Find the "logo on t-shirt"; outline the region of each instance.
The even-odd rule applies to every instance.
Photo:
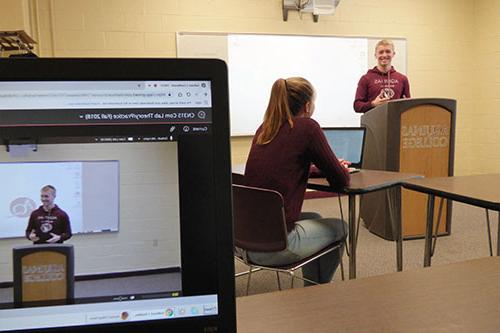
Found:
[[[395,93],[393,89],[388,87],[386,87],[381,89],[381,95],[385,98],[392,99],[394,97]]]
[[[40,230],[44,233],[50,233],[48,232],[52,231],[53,227],[51,223],[50,222],[46,222],[41,225]]]

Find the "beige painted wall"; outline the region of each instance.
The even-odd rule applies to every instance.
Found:
[[[458,99],[457,132],[455,169],[457,175],[493,170],[500,165],[500,156],[496,159],[494,165],[477,167],[476,160],[480,164],[496,141],[490,116],[498,117],[493,109],[496,79],[494,73],[487,72],[498,57],[498,46],[493,51],[490,44],[496,39],[497,46],[500,28],[495,19],[498,15],[498,1],[492,0],[377,0],[342,0],[334,16],[321,16],[319,23],[313,23],[311,17],[306,15],[301,19],[296,13],[290,13],[288,22],[282,22],[281,0],[37,0],[27,0],[29,10],[37,10],[33,26],[33,37],[42,43],[39,54],[46,56],[83,56],[172,57],[176,55],[175,35],[176,31],[205,31],[340,35],[347,36],[402,37],[408,39],[408,70],[413,97],[443,97]],[[232,139],[233,163],[244,163],[248,152],[249,138]],[[471,52],[475,47],[475,38],[478,34],[482,36],[478,41],[484,57],[474,57],[475,66],[471,66]],[[15,0],[2,0],[0,6],[18,10],[12,15],[18,21],[22,21]],[[487,124],[491,130],[471,135]],[[478,97],[489,94],[481,103],[476,102],[476,90]],[[478,72],[478,80],[471,80],[475,68]],[[1,9],[0,20],[2,26],[2,16],[9,16]],[[483,35],[483,29],[494,31]],[[329,75],[336,76],[334,69]],[[491,12],[492,6],[497,11]]]
[[[24,15],[27,10],[25,7],[27,2],[23,0],[14,1],[16,0],[0,0],[0,30],[28,30],[27,21],[26,23]]]
[[[473,173],[484,172],[497,172],[500,168],[500,150],[498,146],[500,139],[500,112],[498,111],[500,102],[500,1],[494,0],[476,0],[475,5],[475,24],[474,35],[476,39],[474,47],[466,52],[467,61],[473,66],[475,76],[471,77],[475,100],[473,112],[469,113],[467,120],[470,125],[470,131],[471,151],[475,151],[477,160],[473,164],[471,169]]]

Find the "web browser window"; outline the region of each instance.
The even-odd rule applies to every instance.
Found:
[[[213,244],[216,239],[214,226],[202,221],[214,211],[199,203],[213,195],[212,177],[203,175],[214,173],[211,156],[212,106],[211,82],[202,80],[160,81],[54,81],[0,82],[0,126],[6,128],[48,126],[66,126],[69,134],[53,136],[49,135],[11,138],[4,141],[6,148],[0,152],[0,179],[5,187],[0,199],[0,252],[9,254],[17,248],[24,250],[46,245],[59,226],[45,209],[42,196],[44,187],[49,185],[55,188],[54,204],[67,214],[72,235],[62,243],[73,247],[73,279],[66,281],[68,266],[34,262],[19,264],[8,254],[0,263],[0,330],[4,331],[130,322],[218,315],[217,281],[214,277],[214,253],[204,253],[196,244]],[[81,134],[71,135],[71,126],[128,126],[105,135]],[[61,280],[73,285],[73,294],[60,299],[51,297]],[[35,297],[26,294],[38,285],[45,291]],[[33,233],[40,243],[28,238]],[[198,256],[204,263],[190,259]],[[130,131],[128,125],[140,125]],[[192,226],[200,224],[198,231]]]

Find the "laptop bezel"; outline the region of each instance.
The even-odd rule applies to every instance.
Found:
[[[223,61],[214,59],[189,59],[105,58],[14,58],[0,61],[0,81],[27,81],[130,80],[210,80],[212,84],[212,100],[214,112],[212,116],[213,164],[214,207],[217,237],[215,250],[218,258],[216,264],[218,287],[218,315],[166,320],[138,322],[122,325],[109,324],[76,327],[72,326],[46,329],[23,330],[23,332],[39,331],[48,332],[65,332],[69,330],[73,332],[130,332],[141,330],[152,332],[162,332],[168,329],[175,331],[236,331],[236,318],[234,288],[234,264],[232,240],[232,214],[229,127],[229,116],[227,66]],[[167,125],[91,125],[89,126],[50,126],[0,127],[0,137],[3,141],[25,137],[27,133],[34,137],[56,136],[67,137],[108,135],[112,136],[125,135],[131,131],[138,134],[161,130]]]

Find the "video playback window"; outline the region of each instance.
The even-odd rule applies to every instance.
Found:
[[[178,296],[182,295],[179,194],[177,151],[177,142],[140,143],[58,144],[37,146],[36,151],[30,150],[22,154],[4,151],[0,153],[0,178],[6,187],[0,196],[0,248],[3,253],[10,253],[14,247],[38,243],[28,239],[31,230],[27,230],[31,214],[44,207],[43,196],[47,185],[55,188],[52,215],[57,216],[57,209],[67,214],[70,230],[70,238],[61,243],[74,245],[74,303]],[[0,264],[1,307],[6,308],[13,307],[13,267],[12,256]],[[42,216],[35,231],[40,244],[48,244],[49,236],[57,227],[48,212]],[[36,281],[51,276],[51,267],[35,266],[23,268],[23,273]]]

